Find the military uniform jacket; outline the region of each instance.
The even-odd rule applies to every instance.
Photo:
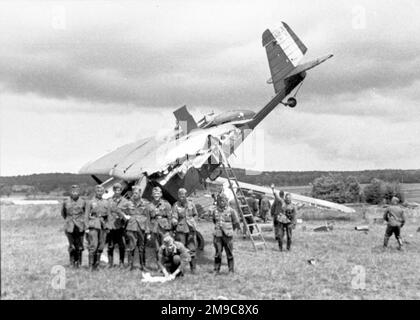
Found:
[[[246,198],[247,203],[250,209],[252,214],[255,216],[258,214],[259,208],[257,200],[252,197],[247,197],[249,198]]]
[[[172,210],[173,223],[176,225],[176,231],[178,232],[189,233],[190,229],[196,230],[196,222],[194,217],[198,215],[196,208],[193,202],[188,199],[185,205],[184,205],[178,201],[173,205]]]
[[[159,229],[159,226],[165,230],[172,230],[172,211],[171,206],[168,201],[164,200],[165,199],[160,199],[158,203],[154,204],[153,202],[148,205],[148,212],[150,217],[151,225],[152,232],[157,233]]]
[[[131,207],[130,201],[121,196],[122,197],[118,197],[118,198],[114,196],[107,201],[109,201],[110,211],[105,227],[107,229],[113,230],[114,229],[120,229],[125,227],[125,221],[121,214],[129,215],[130,211],[130,205]]]
[[[394,227],[398,226],[399,227],[400,227],[405,224],[405,220],[404,211],[398,206],[393,205],[386,208],[383,219],[387,221],[388,225]]]
[[[86,203],[83,199],[79,197],[76,201],[71,198],[67,199],[63,202],[62,211],[62,216],[65,220],[65,225],[64,227],[66,232],[72,233],[74,231],[74,227],[77,226],[81,232],[85,230],[85,215]]]
[[[270,210],[271,206],[270,202],[268,198],[265,197],[261,199],[261,206],[260,210],[263,212],[268,212]]]
[[[296,223],[296,207],[292,204],[285,204],[282,211],[279,216],[278,219],[279,222],[285,224],[291,223],[294,224]]]
[[[174,246],[175,244],[176,249],[171,252],[167,249],[165,245],[161,245],[158,252],[158,261],[162,264],[171,259],[176,255],[179,255],[181,259],[181,265],[185,266],[187,262],[191,261],[190,253],[188,249],[180,242],[176,241],[174,241]]]
[[[234,228],[239,227],[239,222],[238,217],[234,209],[227,207],[223,209],[219,208],[221,207],[216,207],[212,212],[212,216],[215,227],[214,236],[219,237],[225,236],[232,237],[234,233],[233,234]]]
[[[274,219],[274,221],[278,221],[279,217],[282,213],[285,206],[285,201],[281,198],[276,196],[274,202],[274,203],[271,207],[271,214]]]
[[[149,202],[143,198],[138,201],[131,200],[131,207],[129,212],[130,218],[127,223],[126,230],[129,231],[138,231],[142,230],[146,232],[146,233],[150,233],[150,220],[149,213],[147,209]]]
[[[93,199],[87,202],[86,207],[86,227],[96,229],[105,229],[105,224],[107,220],[110,213],[110,206],[108,200],[103,199],[99,199],[95,196]]]

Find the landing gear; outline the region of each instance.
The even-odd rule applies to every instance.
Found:
[[[291,108],[295,108],[297,104],[297,100],[293,97],[292,97],[288,98],[288,99],[286,103],[282,103],[282,104]]]

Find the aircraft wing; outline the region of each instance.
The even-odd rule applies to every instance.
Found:
[[[245,135],[250,133],[245,133],[232,124],[226,124],[203,130],[194,130],[189,134],[181,137],[177,139],[173,136],[168,135],[148,138],[123,146],[91,163],[87,164],[78,172],[82,174],[107,174],[128,181],[132,181],[137,180],[144,175],[150,175],[161,172],[165,174],[165,180],[169,180],[174,174],[186,172],[190,167],[200,168],[208,159],[212,155],[217,155],[216,148],[208,143],[208,136],[210,135],[219,139],[222,143],[222,147],[228,157],[240,143]]]
[[[340,212],[347,213],[355,213],[355,210],[346,206],[339,204],[323,200],[313,198],[289,192],[292,198],[292,203],[297,204],[295,205],[313,206],[325,209],[335,210]],[[253,190],[254,194],[258,194],[263,195],[269,198],[274,199],[274,197],[271,188],[267,187],[259,186],[238,181],[240,187],[244,190]],[[233,195],[228,187],[228,182],[226,178],[218,178],[216,181],[222,185],[225,192],[229,198],[233,198]],[[277,193],[281,190],[275,189],[276,193]]]

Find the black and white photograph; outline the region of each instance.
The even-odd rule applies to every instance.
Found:
[[[1,300],[149,300],[167,301],[156,313],[164,317],[202,318],[208,315],[263,315],[263,300],[420,300],[420,2],[415,0],[284,1],[159,0],[17,1],[1,0],[0,5],[0,129]],[[181,306],[186,301],[214,301],[205,307]]]

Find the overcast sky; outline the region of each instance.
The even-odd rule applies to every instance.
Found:
[[[121,145],[174,127],[173,110],[186,104],[197,121],[205,112],[238,109],[259,110],[270,100],[275,91],[265,82],[270,76],[265,51],[261,44],[261,34],[267,28],[275,27],[282,21],[286,21],[308,48],[306,60],[333,53],[335,58],[310,71],[297,97],[299,102],[297,108],[290,109],[280,106],[265,119],[256,135],[250,137],[246,151],[238,150],[237,154],[247,154],[248,147],[262,154],[256,162],[232,157],[234,165],[263,170],[300,171],[309,170],[420,169],[420,2],[415,0],[405,1],[214,1],[96,1],[64,2],[0,1],[0,153],[0,175],[9,175],[48,172],[77,172],[82,165]]]

